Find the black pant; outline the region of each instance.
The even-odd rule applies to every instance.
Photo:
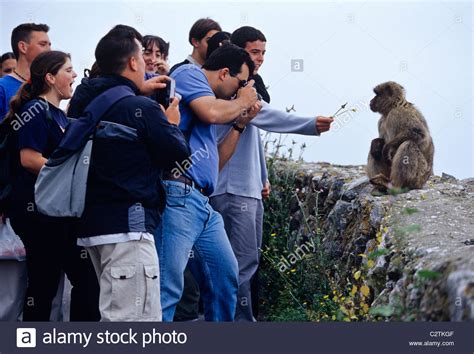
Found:
[[[11,225],[15,232],[22,240],[25,246],[28,277],[28,284],[23,312],[23,321],[49,321],[52,303],[57,291],[60,278],[61,270],[65,272],[72,285],[70,312],[70,321],[100,321],[99,302],[99,286],[93,266],[86,250],[76,244],[76,238],[71,235],[69,222],[64,219],[46,217],[32,212],[30,216],[22,217],[11,217]]]

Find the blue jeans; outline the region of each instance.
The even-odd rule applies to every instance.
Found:
[[[200,287],[205,313],[205,320],[210,321],[233,321],[236,307],[238,284],[238,265],[225,231],[223,220],[220,214],[213,210],[207,198],[194,188],[177,181],[163,181],[167,197],[167,204],[155,234],[155,241],[159,257],[161,278],[161,300],[163,315],[163,321],[172,321],[176,306],[182,296],[184,280],[183,274],[189,260],[189,267]]]

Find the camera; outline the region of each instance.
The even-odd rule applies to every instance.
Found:
[[[156,91],[155,97],[157,103],[162,105],[165,109],[167,109],[175,96],[177,96],[176,91],[175,93],[176,85],[176,81],[170,78],[166,83],[166,87],[162,89]]]

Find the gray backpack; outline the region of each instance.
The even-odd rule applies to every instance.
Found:
[[[130,140],[134,141],[138,139],[136,129],[111,122],[101,121],[102,116],[117,102],[123,98],[136,95],[128,86],[121,85],[109,89],[93,99],[91,103],[85,109],[84,116],[72,121],[67,127],[64,135],[58,147],[54,152],[40,171],[35,186],[35,201],[39,212],[46,215],[56,217],[81,217],[85,207],[88,174],[91,161],[91,155],[94,137],[106,138],[110,137]]]

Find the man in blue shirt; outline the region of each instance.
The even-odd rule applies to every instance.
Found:
[[[201,69],[191,64],[182,65],[173,72],[171,77],[176,80],[176,90],[182,97],[180,104],[181,119],[180,128],[189,141],[192,156],[182,161],[176,161],[174,167],[163,177],[167,196],[167,204],[155,235],[160,262],[161,280],[161,299],[164,321],[172,321],[176,306],[180,299],[183,291],[183,273],[189,259],[191,270],[200,286],[205,309],[205,318],[209,321],[232,321],[234,317],[238,284],[238,269],[236,260],[225,232],[222,217],[210,207],[208,196],[213,192],[217,182],[218,171],[232,155],[239,137],[245,126],[258,111],[253,108],[257,102],[257,96],[252,81],[247,86],[247,81],[254,68],[249,55],[242,49],[232,45],[219,48],[207,61]],[[215,124],[224,124],[235,120],[234,127],[219,143],[216,136]],[[235,100],[229,100],[235,95]]]
[[[49,27],[44,24],[25,23],[18,26],[12,31],[11,42],[13,52],[17,59],[17,65],[11,74],[5,76],[0,79],[0,122],[4,118],[9,109],[9,101],[16,93],[23,82],[27,81],[30,77],[30,65],[38,54],[51,49],[51,43],[47,34]]]

